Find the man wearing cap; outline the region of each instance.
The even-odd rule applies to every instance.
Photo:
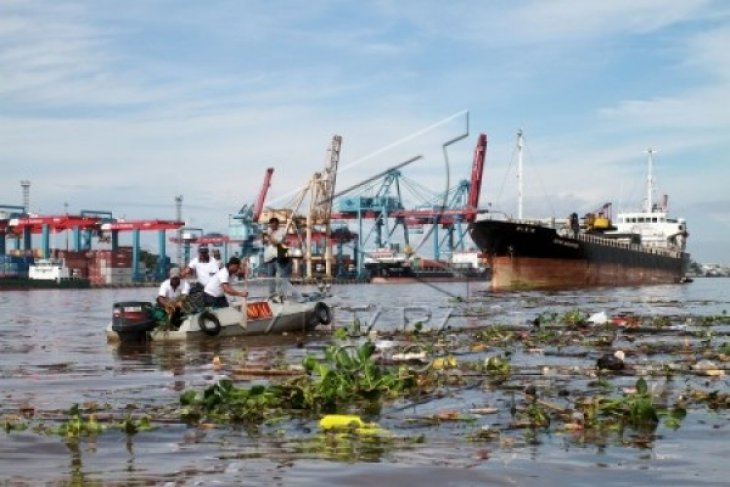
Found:
[[[209,281],[220,269],[218,261],[210,257],[208,247],[204,245],[201,245],[198,250],[198,256],[192,259],[184,271],[184,277],[194,275],[198,282],[204,287]]]
[[[287,255],[287,250],[285,245],[286,235],[286,230],[280,226],[278,218],[272,217],[269,221],[269,227],[262,237],[265,244],[264,251],[264,262],[266,275],[272,278],[276,276],[280,278],[287,278],[291,276],[291,260]],[[276,281],[271,279],[269,285],[269,290],[270,294],[274,294]]]
[[[188,283],[180,280],[180,270],[177,268],[172,268],[169,275],[169,279],[165,280],[160,286],[157,298],[157,304],[165,309],[168,314],[171,323],[177,325],[181,322],[180,298],[188,295],[190,291],[190,287]]]
[[[241,267],[241,260],[237,257],[231,257],[226,266],[218,271],[208,282],[205,286],[203,295],[205,305],[211,307],[228,307],[228,302],[224,294],[242,297],[248,296],[248,291],[238,291],[229,284],[230,276],[238,274]]]
[[[187,282],[181,281],[180,274],[180,270],[177,268],[171,268],[169,275],[169,279],[165,280],[160,286],[157,298],[157,303],[163,307],[184,295],[188,295],[190,291],[190,288]]]

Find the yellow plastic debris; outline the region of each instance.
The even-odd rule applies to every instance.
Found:
[[[451,368],[456,368],[458,364],[456,360],[452,355],[447,357],[443,357],[434,359],[432,363],[432,367],[437,370]]]
[[[320,428],[326,431],[350,429],[359,435],[382,435],[388,432],[382,429],[375,423],[366,423],[358,415],[345,415],[333,414],[324,416],[319,423]]]
[[[319,423],[320,428],[325,430],[334,429],[350,428],[354,427],[358,428],[366,426],[365,424],[359,416],[353,415],[342,415],[334,414],[332,415],[327,415],[322,418]]]

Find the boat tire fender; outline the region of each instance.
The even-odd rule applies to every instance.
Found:
[[[332,315],[331,310],[328,305],[322,302],[318,302],[315,306],[314,313],[315,317],[316,317],[320,324],[327,325],[331,323],[332,319]]]
[[[209,311],[204,311],[199,315],[198,320],[198,324],[200,328],[206,335],[211,336],[215,336],[219,334],[221,330],[221,324],[219,320],[215,314]]]

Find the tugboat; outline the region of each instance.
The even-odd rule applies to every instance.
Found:
[[[368,274],[370,282],[378,284],[428,281],[433,282],[468,281],[487,281],[489,277],[489,270],[486,266],[480,252],[474,251],[455,252],[449,261],[425,259],[414,256],[410,251],[401,252],[392,248],[381,248],[367,254],[363,259],[363,264]]]
[[[668,214],[668,199],[665,195],[661,203],[656,204],[651,200],[654,191],[653,168],[653,150],[649,150],[646,202],[642,211],[618,213],[615,223],[611,218],[611,204],[607,203],[596,212],[588,214],[581,220],[575,212],[565,221],[530,221],[522,218],[520,201],[518,219],[496,220],[488,217],[479,219],[470,225],[471,238],[487,256],[487,261],[492,270],[491,286],[493,290],[658,284],[683,282],[690,262],[689,254],[685,252],[688,234],[685,220],[672,218]],[[518,156],[521,156],[522,136],[521,131],[518,135]],[[518,181],[521,177],[521,157],[518,166]]]

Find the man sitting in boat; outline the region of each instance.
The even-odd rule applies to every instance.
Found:
[[[229,282],[232,275],[238,274],[241,269],[241,260],[237,257],[231,257],[226,266],[218,271],[208,282],[205,286],[203,295],[205,306],[219,308],[228,306],[228,302],[225,296],[226,294],[234,296],[247,297],[248,291],[238,291],[231,286]]]
[[[190,293],[190,287],[187,282],[181,281],[179,268],[172,268],[169,274],[169,278],[160,285],[157,298],[157,304],[161,307],[165,309],[171,323],[175,324],[180,322],[182,318],[181,306],[183,299]]]

